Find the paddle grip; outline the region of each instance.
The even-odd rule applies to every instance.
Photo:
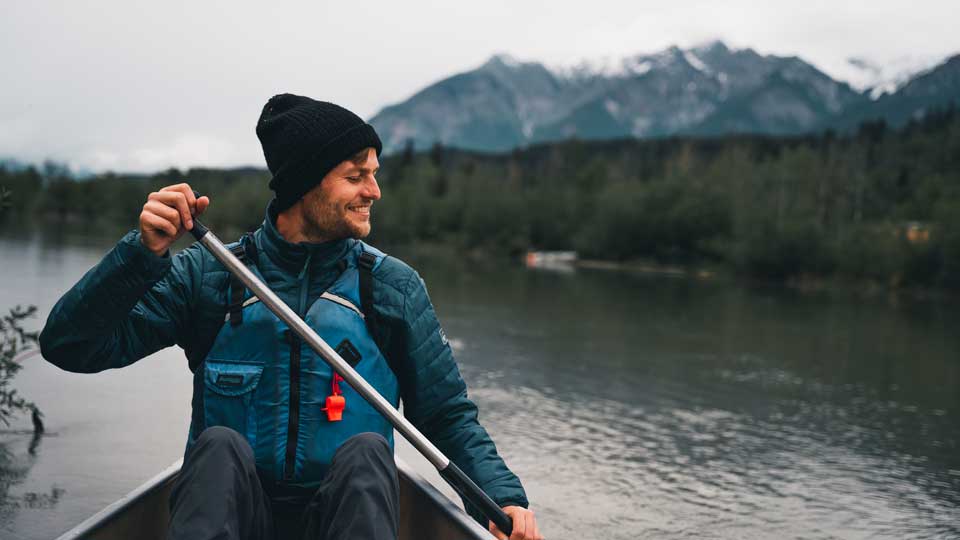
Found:
[[[475,506],[489,519],[496,525],[498,529],[509,537],[512,533],[512,519],[504,513],[502,509],[484,492],[458,467],[451,460],[446,468],[439,470],[440,475],[465,499]]]
[[[190,231],[191,233],[197,241],[201,240],[205,236],[209,230],[204,224],[197,219],[193,217],[193,227]],[[193,192],[195,198],[199,198],[201,195],[195,189]]]
[[[201,240],[207,233],[209,231],[207,227],[201,222],[197,219],[193,217],[193,227],[190,231],[191,233],[197,241]]]

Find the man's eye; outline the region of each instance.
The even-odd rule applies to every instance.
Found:
[[[349,181],[353,183],[357,183],[361,181],[361,177],[357,176],[350,176],[346,177]]]

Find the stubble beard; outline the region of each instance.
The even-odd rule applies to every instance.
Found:
[[[306,238],[320,239],[327,241],[339,240],[347,238],[353,238],[357,239],[364,238],[369,235],[371,228],[369,220],[365,225],[353,223],[346,215],[347,210],[323,199],[319,199],[312,204],[305,205],[304,220],[304,230]]]

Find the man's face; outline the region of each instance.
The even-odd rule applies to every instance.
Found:
[[[368,148],[338,165],[325,176],[320,183],[303,196],[304,236],[319,241],[327,241],[348,238],[362,238],[367,236],[371,229],[371,209],[373,201],[380,199],[381,193],[374,175],[380,169],[375,149]]]

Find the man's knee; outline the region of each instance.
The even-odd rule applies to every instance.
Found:
[[[356,453],[368,453],[382,455],[392,456],[392,451],[388,442],[383,436],[377,433],[369,432],[365,432],[353,436],[346,440],[337,451],[337,453],[345,452]]]
[[[396,530],[396,519],[399,494],[398,473],[391,446],[383,436],[375,433],[362,433],[349,438],[341,445],[335,454],[331,468],[314,502],[320,508],[326,508],[331,505],[339,507],[343,505],[349,506],[351,515],[358,513],[369,516],[375,515],[383,517],[393,524],[391,529]]]
[[[170,538],[238,538],[267,538],[265,531],[272,530],[269,513],[257,474],[253,450],[244,437],[234,430],[220,426],[206,428],[196,439],[174,484],[169,503],[171,511]]]
[[[254,452],[247,440],[240,434],[234,430],[223,426],[213,426],[203,430],[197,438],[191,451],[191,456],[198,453],[211,454],[219,454],[236,458],[244,462],[254,462]]]
[[[364,432],[351,437],[340,446],[334,455],[334,463],[350,466],[354,464],[363,464],[365,468],[376,464],[385,469],[394,469],[395,465],[393,457],[393,452],[387,440],[380,434],[369,432]]]

